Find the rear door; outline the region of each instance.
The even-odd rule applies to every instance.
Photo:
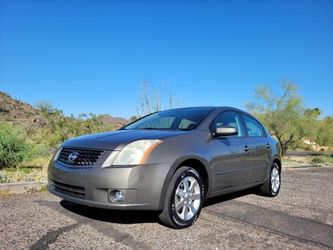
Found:
[[[271,147],[269,143],[269,139],[266,134],[265,130],[264,130],[262,125],[255,119],[246,114],[242,114],[244,124],[246,131],[245,130],[248,140],[248,145],[251,158],[251,168],[249,172],[249,178],[251,182],[263,181],[265,180],[268,167],[270,167]]]
[[[237,128],[238,134],[236,135],[220,137],[213,137],[211,142],[212,144],[213,152],[212,167],[215,175],[214,180],[213,192],[216,193],[220,191],[232,188],[236,186],[241,186],[249,182],[249,172],[252,168],[251,163],[250,151],[245,148],[248,139],[246,136],[245,130],[239,113],[234,111],[223,111],[213,122],[210,129],[214,132],[216,131],[216,127],[223,126],[231,126]]]

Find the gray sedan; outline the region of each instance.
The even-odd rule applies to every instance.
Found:
[[[161,211],[160,218],[165,225],[175,228],[182,228],[190,226],[195,222],[199,215],[205,199],[216,196],[252,187],[257,187],[263,195],[273,197],[279,193],[281,182],[281,161],[279,144],[256,118],[241,110],[229,107],[196,107],[168,110],[154,113],[144,117],[116,131],[82,136],[68,140],[61,146],[50,163],[48,174],[49,178],[49,192],[72,202],[94,207],[129,210],[156,210]]]

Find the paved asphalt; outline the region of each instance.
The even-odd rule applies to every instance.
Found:
[[[270,198],[262,197],[250,191],[220,197],[208,201],[195,225],[187,229],[181,230],[174,230],[160,225],[157,220],[157,214],[152,212],[124,212],[95,209],[77,205],[60,199],[48,193],[39,193],[14,196],[0,199],[0,249],[191,249],[287,249],[333,249],[333,168],[314,168],[308,169],[287,170],[283,172],[283,185],[280,195],[276,198]]]

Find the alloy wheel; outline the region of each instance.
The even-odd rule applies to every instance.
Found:
[[[201,201],[201,191],[200,186],[198,182],[195,178],[191,176],[187,176],[180,182],[176,190],[174,200],[175,210],[180,219],[187,221],[188,220],[192,219],[197,213],[200,207]]]
[[[275,166],[274,166],[271,172],[271,188],[274,193],[277,193],[280,187],[280,174],[278,168]]]

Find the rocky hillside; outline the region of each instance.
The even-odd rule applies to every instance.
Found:
[[[0,121],[6,121],[11,123],[14,125],[18,125],[22,127],[28,127],[41,128],[47,126],[50,121],[50,117],[46,117],[41,111],[27,103],[19,101],[14,99],[4,92],[0,92]],[[97,116],[97,119],[106,124],[114,124],[116,128],[124,125],[129,122],[124,118],[114,117],[107,114]],[[56,119],[55,117],[51,119]]]
[[[19,101],[12,98],[8,95],[6,93],[0,92],[0,121],[6,121],[11,123],[15,125],[19,125],[25,127],[27,126],[40,127],[47,125],[47,118],[43,117],[40,111],[30,105],[30,104]]]
[[[106,114],[101,115],[97,116],[97,120],[98,119],[103,122],[105,123],[109,123],[114,124],[117,126],[115,127],[120,127],[128,123],[129,121],[127,119],[119,117],[114,117],[110,115]]]

